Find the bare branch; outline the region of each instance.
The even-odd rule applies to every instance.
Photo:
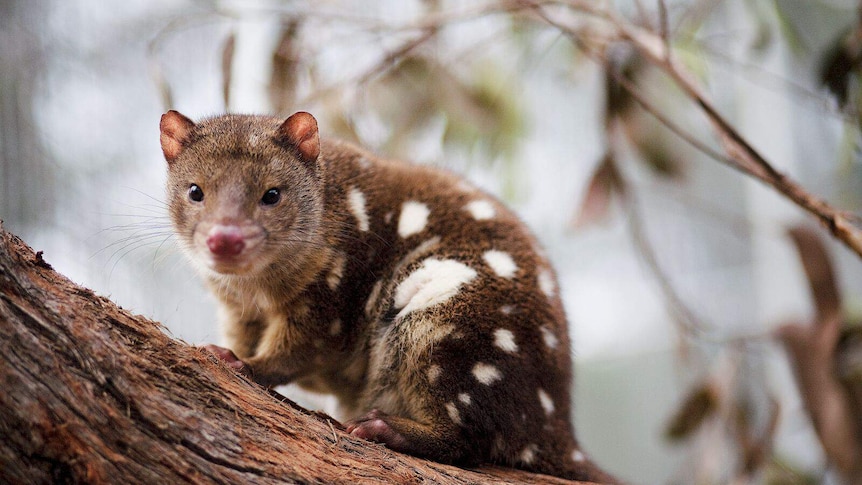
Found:
[[[652,60],[654,64],[668,74],[685,93],[695,101],[713,125],[728,155],[742,166],[747,168],[753,176],[774,188],[799,206],[817,217],[833,234],[862,258],[862,232],[852,224],[846,214],[834,208],[823,200],[809,193],[796,182],[774,168],[717,110],[705,94],[702,89],[684,69],[667,57],[663,47],[655,36],[630,25],[619,23],[620,32],[643,54]]]
[[[802,186],[775,168],[720,114],[695,78],[669,56],[668,47],[658,35],[631,24],[613,12],[602,9],[594,4],[576,0],[570,0],[567,4],[572,10],[586,12],[607,20],[614,30],[607,41],[622,40],[631,45],[656,67],[668,75],[681,90],[696,103],[713,127],[727,155],[727,160],[732,161],[735,166],[775,189],[800,207],[813,215],[850,249],[862,258],[862,231],[851,222],[852,216],[833,207],[825,201],[806,191]],[[580,49],[586,47],[579,39],[580,31],[553,19],[544,11],[544,7],[530,0],[520,0],[525,5],[529,5],[540,18],[550,25],[566,33]]]
[[[345,86],[362,86],[366,84],[374,78],[384,73],[400,62],[409,54],[420,46],[434,37],[440,30],[433,28],[429,28],[422,31],[420,35],[405,42],[400,46],[387,54],[373,66],[358,76],[343,81],[327,87],[316,90],[299,101],[300,105],[307,104],[319,99],[323,98],[332,93],[340,90]]]

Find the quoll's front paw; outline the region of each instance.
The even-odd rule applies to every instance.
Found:
[[[251,369],[245,362],[238,358],[232,350],[211,344],[202,347],[213,354],[230,367],[248,377],[252,377]]]
[[[390,417],[384,412],[375,409],[364,415],[346,423],[346,431],[351,435],[371,441],[382,443],[395,450],[402,450],[407,443],[405,437],[395,430],[387,420]]]

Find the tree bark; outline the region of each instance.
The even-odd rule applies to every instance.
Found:
[[[132,314],[53,271],[40,255],[0,227],[0,482],[5,483],[304,483],[575,483],[497,466],[468,470],[403,455],[344,433],[340,424],[325,415],[309,412],[235,373],[206,352],[169,337],[160,324]]]

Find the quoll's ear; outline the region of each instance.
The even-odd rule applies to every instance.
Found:
[[[278,141],[289,148],[296,150],[302,161],[310,164],[316,161],[320,153],[320,147],[317,121],[312,115],[306,112],[297,112],[291,116],[280,125],[277,133]]]
[[[174,110],[171,110],[161,116],[160,125],[160,141],[164,156],[169,163],[176,159],[183,149],[190,136],[191,132],[195,125],[189,118]]]

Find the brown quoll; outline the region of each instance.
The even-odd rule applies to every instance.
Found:
[[[171,216],[180,243],[220,302],[220,321],[228,348],[207,346],[222,359],[266,387],[294,382],[304,387],[337,395],[351,435],[383,443],[395,450],[443,462],[466,465],[496,463],[574,479],[613,481],[586,458],[574,436],[570,418],[571,357],[567,326],[553,270],[526,227],[493,197],[442,170],[382,159],[346,143],[319,140],[316,119],[302,111],[284,120],[264,116],[222,115],[195,123],[174,110],[161,118],[161,144],[168,167],[167,193]]]

